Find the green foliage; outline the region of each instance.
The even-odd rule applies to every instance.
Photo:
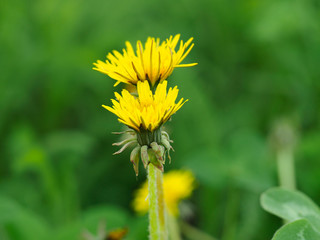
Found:
[[[273,240],[287,240],[320,239],[320,209],[312,200],[302,193],[297,191],[292,191],[279,188],[272,188],[262,194],[261,199],[261,204],[264,209],[269,212],[275,215],[280,217],[285,220],[290,222],[278,230],[274,235]]]
[[[277,231],[272,239],[273,240],[302,240],[319,239],[320,235],[314,231],[314,230],[309,222],[305,219],[300,219],[285,225]]]
[[[16,239],[19,240],[30,240],[38,238],[42,239],[46,239],[47,235],[49,231],[49,227],[43,219],[32,212],[18,205],[14,200],[10,199],[0,196],[0,225],[3,229],[0,229],[0,238],[4,240]]]
[[[284,116],[296,126],[299,137],[295,150],[297,186],[319,203],[320,117],[319,113],[320,97],[320,28],[320,3],[315,0],[242,0],[238,1],[206,0],[151,1],[61,0],[2,0],[0,4],[0,159],[0,239],[10,240],[29,239],[77,239],[83,228],[88,228],[94,233],[100,214],[90,223],[85,221],[87,213],[99,207],[103,216],[120,215],[115,221],[106,218],[107,231],[128,226],[129,231],[127,239],[147,239],[147,216],[139,217],[132,212],[131,203],[135,190],[146,177],[141,165],[137,181],[129,159],[129,150],[118,156],[111,156],[117,149],[110,145],[120,139],[110,132],[124,130],[113,115],[102,108],[100,104],[109,104],[115,90],[113,80],[91,69],[97,59],[103,60],[108,52],[114,49],[121,51],[126,40],[134,42],[152,36],[163,38],[179,32],[184,40],[194,36],[195,46],[184,63],[198,62],[199,66],[183,69],[176,69],[168,81],[170,86],[179,85],[179,95],[189,100],[165,127],[173,140],[172,165],[166,164],[165,169],[189,168],[194,172],[198,181],[198,187],[191,199],[182,208],[180,216],[202,231],[223,240],[268,240],[281,225],[280,220],[269,215],[259,207],[260,193],[277,184],[275,158],[270,147],[269,133],[273,121]]]

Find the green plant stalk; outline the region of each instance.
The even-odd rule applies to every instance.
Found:
[[[182,230],[183,233],[187,239],[194,240],[217,240],[217,239],[213,237],[206,233],[205,233],[198,229],[192,226],[185,222],[181,221],[180,222],[180,226]]]
[[[291,148],[284,148],[277,151],[277,163],[278,173],[279,183],[280,187],[282,187],[291,190],[295,190],[296,188],[295,176],[294,161],[293,152]],[[284,220],[283,221],[284,224],[288,223],[288,221]]]
[[[149,240],[168,240],[167,233],[166,224],[165,205],[164,200],[163,187],[162,172],[151,163],[148,166],[148,180],[149,202]],[[150,153],[148,158],[154,157]]]
[[[285,189],[295,190],[296,188],[295,174],[294,161],[293,152],[291,148],[284,148],[277,151],[277,163],[278,173],[279,183],[280,187],[287,188]]]
[[[169,232],[170,240],[181,240],[180,230],[178,222],[176,217],[171,214],[168,212],[167,211],[168,228]]]
[[[221,239],[224,240],[228,240],[235,239],[236,237],[237,223],[237,219],[239,210],[239,192],[234,185],[233,180],[230,181],[227,192],[227,196],[225,213],[225,217],[223,225],[223,230]]]

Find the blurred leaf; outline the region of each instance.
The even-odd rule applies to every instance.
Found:
[[[285,225],[277,231],[272,239],[273,240],[313,240],[320,239],[320,234],[314,231],[313,227],[312,226],[307,219],[300,219]]]
[[[147,214],[143,216],[135,216],[135,217],[130,224],[130,228],[128,234],[128,236],[124,239],[130,240],[143,239],[147,239],[149,234],[147,230],[148,228],[149,223],[148,222],[148,216]]]
[[[94,141],[94,139],[83,132],[79,131],[73,131],[67,130],[69,131],[56,131],[48,136],[47,141],[47,145],[50,152],[59,154],[66,152],[79,155],[87,154],[91,149],[93,145]]]
[[[126,211],[118,207],[114,206],[101,206],[99,207],[95,207],[88,210],[83,213],[83,217],[82,218],[85,225],[86,226],[90,229],[95,229],[97,223],[102,220],[105,220],[108,227],[108,229],[110,229],[126,227],[129,221],[129,217]]]
[[[293,221],[304,218],[308,220],[316,232],[320,233],[320,209],[311,199],[301,192],[288,190],[280,188],[273,188],[268,190],[261,195],[261,204],[264,209],[269,212],[277,216],[289,221]]]
[[[233,131],[224,142],[221,147],[209,148],[200,147],[195,151],[184,157],[184,165],[190,168],[196,174],[198,179],[202,182],[210,185],[214,187],[220,187],[224,188],[228,179],[233,179],[236,183],[236,184],[253,191],[260,192],[272,185],[272,181],[269,170],[267,171],[270,166],[268,165],[266,148],[264,140],[253,132],[246,129],[240,129],[242,130]]]
[[[48,158],[47,154],[44,148],[37,142],[34,131],[30,126],[26,125],[21,125],[16,127],[10,136],[7,143],[9,147],[8,150],[10,155],[12,159],[11,163],[13,171],[20,173],[30,170],[38,171],[42,171],[46,164],[47,164]]]
[[[320,138],[319,129],[315,129],[315,131],[304,135],[302,137],[300,145],[298,146],[299,154],[302,156],[300,157],[309,158],[317,158],[317,157],[320,153],[320,147],[319,149],[320,142]]]
[[[11,199],[4,197],[0,195],[0,236],[2,235],[5,236],[3,240],[12,240],[10,239],[19,240],[48,239],[49,234],[50,236],[49,228],[46,222],[40,217],[36,215],[30,211],[20,206]]]
[[[99,225],[102,221],[105,222],[107,232],[111,230],[127,227],[129,227],[129,233],[130,231],[130,227],[131,221],[126,211],[116,206],[108,205],[100,206],[91,208],[85,211],[79,220],[75,221],[75,222],[65,226],[58,231],[58,233],[51,239],[58,240],[78,240],[83,232],[86,230],[90,232],[95,233]]]
[[[189,156],[185,157],[185,166],[191,169],[194,174],[195,174],[197,179],[203,183],[212,186],[220,186],[226,181],[226,177],[225,173],[226,171],[225,166],[222,161],[214,161],[217,159],[209,149],[204,148],[197,151],[192,152]]]

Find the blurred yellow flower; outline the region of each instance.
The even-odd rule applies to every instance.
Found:
[[[105,62],[98,60],[94,65],[94,69],[103,73],[116,80],[115,86],[122,82],[128,84],[132,84],[136,85],[138,81],[148,80],[153,87],[158,81],[161,82],[169,77],[175,67],[188,67],[196,65],[198,63],[184,64],[180,64],[193,48],[194,44],[190,44],[194,38],[190,38],[185,44],[181,39],[178,51],[175,50],[180,38],[180,34],[178,34],[173,37],[171,36],[160,44],[160,40],[158,37],[157,39],[149,37],[143,47],[141,41],[137,41],[136,46],[136,54],[130,42],[126,41],[126,49],[123,49],[123,55],[114,49],[113,54],[108,52],[107,59]]]
[[[195,179],[191,171],[185,170],[176,170],[163,174],[163,185],[164,195],[166,206],[170,214],[177,216],[179,213],[178,205],[181,200],[189,197],[194,189],[195,185]],[[133,207],[135,211],[142,214],[147,212],[149,208],[148,191],[148,183],[144,182],[140,189],[136,191],[134,200],[133,201]]]
[[[114,106],[110,107],[102,104],[102,106],[119,117],[120,122],[139,132],[148,130],[151,132],[157,129],[169,119],[175,112],[179,110],[186,101],[181,98],[179,102],[175,103],[179,91],[177,87],[171,88],[170,87],[167,93],[167,81],[164,81],[158,85],[155,94],[152,93],[148,81],[139,81],[137,85],[138,97],[132,96],[126,89],[122,90],[122,95],[115,93],[116,100],[111,100]]]

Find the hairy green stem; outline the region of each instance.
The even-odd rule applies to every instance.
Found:
[[[149,240],[167,240],[166,218],[164,198],[163,189],[162,172],[151,163],[148,166],[148,179],[149,201]],[[155,155],[149,154],[149,158]]]

